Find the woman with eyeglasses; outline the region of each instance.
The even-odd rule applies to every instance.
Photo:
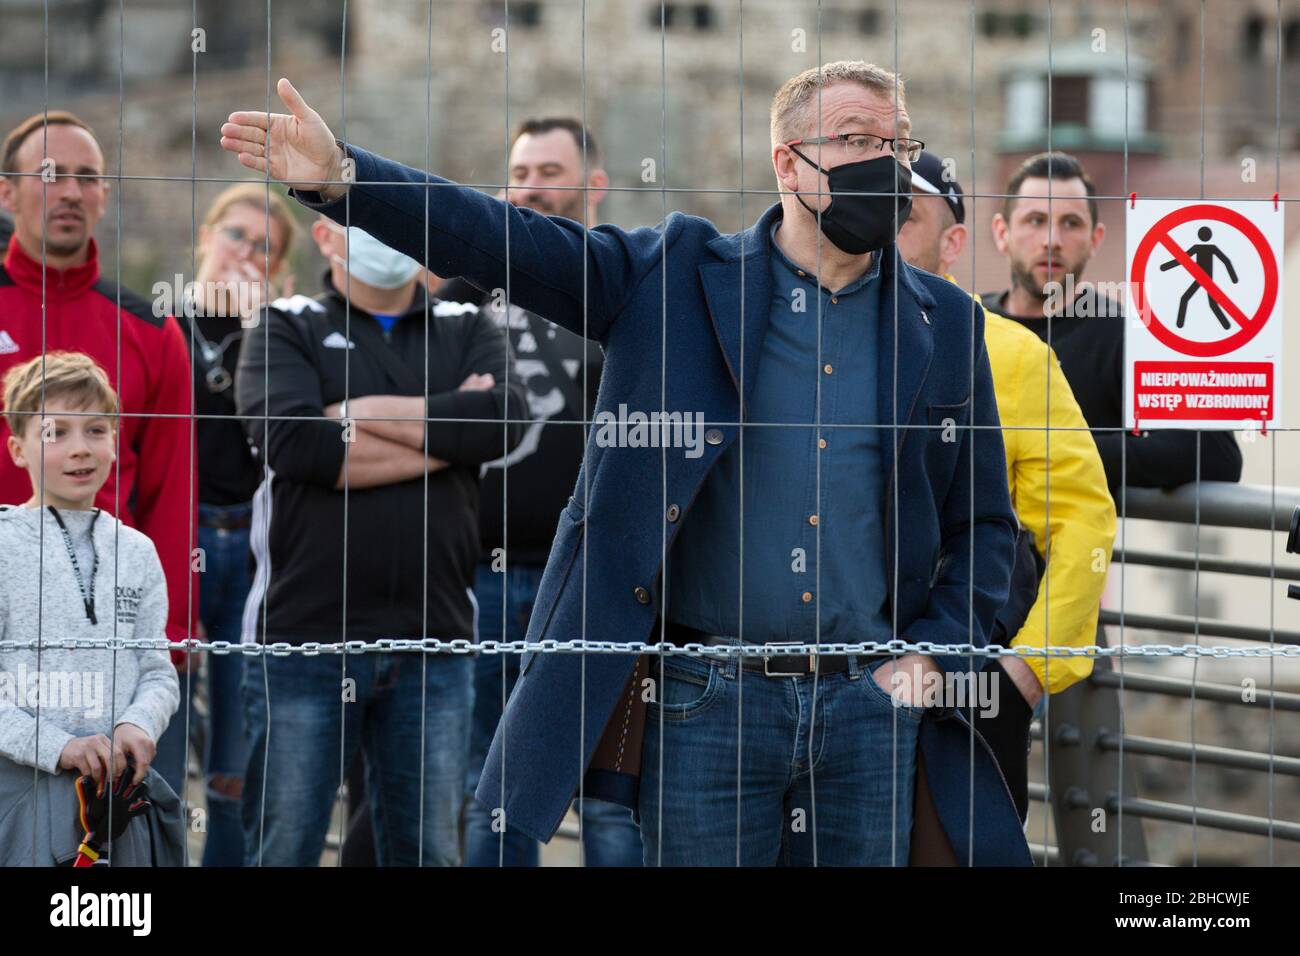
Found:
[[[249,545],[253,495],[262,478],[262,468],[254,459],[236,412],[233,378],[244,336],[255,334],[262,305],[293,291],[288,256],[298,228],[282,197],[262,184],[244,183],[228,187],[210,203],[198,231],[195,281],[187,287],[185,306],[178,317],[191,347],[198,470],[198,543],[202,551],[199,601],[200,637],[239,644],[241,619],[251,581]],[[240,702],[241,655],[196,655],[189,657],[191,671],[206,656],[208,724],[203,757],[207,804],[207,833],[202,862],[204,866],[241,866],[243,861],[243,834],[239,811],[246,757]],[[191,723],[178,714],[160,740],[155,765],[176,791],[182,793],[187,762],[186,730]],[[192,689],[198,673],[181,674],[182,686]]]

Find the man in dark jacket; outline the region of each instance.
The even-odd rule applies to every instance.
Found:
[[[1078,160],[1064,153],[1044,153],[1028,158],[1008,180],[1002,210],[994,216],[992,227],[997,249],[1008,258],[1013,283],[1007,291],[982,294],[983,306],[1031,329],[1056,351],[1064,374],[1079,403],[1099,451],[1114,501],[1121,502],[1120,486],[1171,488],[1197,480],[1240,481],[1242,456],[1232,432],[1159,429],[1134,436],[1123,428],[1124,320],[1122,304],[1098,294],[1095,287],[1081,282],[1086,266],[1105,238],[1105,225],[1099,220],[1095,186]],[[1065,290],[1077,290],[1071,301],[1065,301]]]
[[[265,326],[246,333],[237,374],[237,407],[268,476],[254,496],[252,546],[258,565],[244,616],[243,641],[268,644],[393,639],[473,639],[476,608],[471,590],[478,553],[478,466],[519,442],[526,407],[521,387],[509,384],[509,349],[504,334],[472,305],[438,301],[426,295],[420,265],[355,228],[348,230],[322,217],[311,233],[330,266],[324,294],[277,300],[265,313]],[[315,865],[319,860],[341,773],[361,746],[379,865],[457,865],[471,696],[471,657],[451,654],[370,653],[343,658],[332,655],[247,658],[243,691],[251,743],[243,804],[248,864]]]
[[[707,220],[674,212],[659,227],[627,230],[548,217],[339,142],[285,78],[277,89],[293,116],[237,111],[222,128],[222,143],[244,165],[291,185],[294,197],[336,219],[349,218],[444,275],[462,275],[481,288],[510,287],[509,300],[601,343],[607,359],[579,486],[591,492],[566,504],[529,623],[528,638],[560,653],[527,653],[475,794],[503,821],[541,840],[551,838],[576,792],[638,807],[647,864],[906,864],[915,766],[922,752],[938,816],[956,852],[982,866],[1031,863],[1020,821],[988,747],[954,707],[934,702],[928,691],[979,666],[970,651],[985,644],[1007,595],[1015,528],[980,308],[954,284],[901,263],[893,240],[911,197],[907,164],[918,155],[897,76],[869,63],[842,61],[802,72],[784,84],[772,104],[772,163],[782,194],[744,233],[724,234]],[[650,660],[603,642],[630,642],[635,651],[660,638],[727,645],[710,653],[651,655]],[[885,662],[873,656],[891,636],[902,641]]]

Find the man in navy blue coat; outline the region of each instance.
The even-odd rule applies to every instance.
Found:
[[[221,128],[221,144],[247,166],[288,184],[303,204],[358,226],[443,276],[461,276],[600,344],[607,353],[597,410],[574,495],[562,513],[528,628],[528,641],[618,641],[691,645],[699,654],[527,653],[475,796],[522,832],[549,841],[576,793],[613,799],[639,809],[647,864],[907,864],[918,759],[953,859],[978,865],[1027,865],[1031,860],[1016,811],[990,752],[950,700],[961,676],[980,669],[994,618],[1007,596],[1015,530],[980,308],[953,284],[905,265],[893,242],[911,202],[909,163],[918,153],[897,76],[867,63],[838,61],[786,81],[772,103],[772,157],[781,197],[745,232],[724,236],[707,220],[675,212],[656,227],[629,231],[546,216],[341,143],[285,78],[277,88],[291,115],[236,111]],[[819,645],[856,644],[867,653],[821,652]],[[675,427],[647,427],[657,413],[677,416]],[[894,638],[907,653],[870,653]]]

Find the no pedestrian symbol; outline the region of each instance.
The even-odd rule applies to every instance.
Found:
[[[1279,402],[1282,323],[1278,300],[1281,286],[1282,212],[1270,202],[1195,202],[1138,199],[1127,215],[1129,320],[1126,331],[1126,403],[1129,427],[1260,428],[1274,426]]]

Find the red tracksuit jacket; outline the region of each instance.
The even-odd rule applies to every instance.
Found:
[[[119,395],[123,413],[117,461],[95,504],[149,536],[156,548],[167,580],[169,606],[167,637],[180,641],[192,634],[198,607],[198,580],[190,571],[197,516],[191,365],[183,333],[173,317],[155,318],[151,302],[100,276],[97,244],[91,239],[86,264],[61,270],[46,267],[44,331],[42,335],[42,266],[22,249],[16,235],[10,242],[0,273],[0,377],[16,364],[52,350],[83,351],[101,364]],[[0,503],[20,504],[32,497],[30,478],[5,454],[0,456]],[[8,426],[0,419],[0,443],[8,437]],[[179,416],[174,418],[135,417],[160,414]]]

